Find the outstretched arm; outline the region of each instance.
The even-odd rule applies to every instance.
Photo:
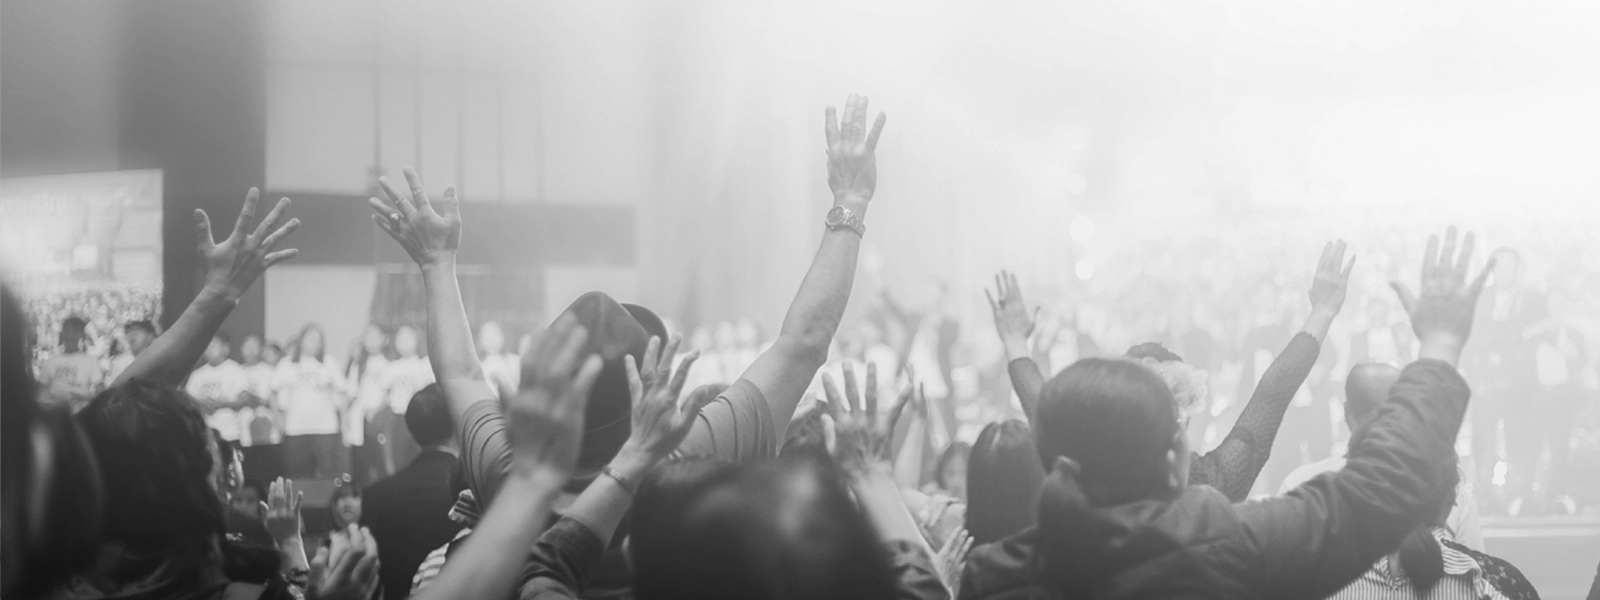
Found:
[[[461,238],[460,202],[454,186],[446,187],[441,201],[431,202],[415,170],[408,167],[403,170],[410,192],[402,192],[385,177],[378,180],[390,203],[372,197],[368,202],[377,212],[373,218],[377,225],[399,243],[421,269],[427,297],[427,342],[430,362],[436,380],[447,399],[452,417],[460,424],[468,407],[479,401],[497,397],[488,383],[476,351],[456,277],[456,257]]]
[[[828,347],[838,327],[851,292],[862,235],[850,227],[840,226],[826,230],[817,255],[784,319],[778,339],[740,376],[759,389],[767,402],[777,439],[783,439],[785,430],[802,395],[827,357]],[[835,111],[831,106],[825,111],[829,185],[833,192],[835,210],[842,208],[863,221],[876,187],[875,149],[886,117],[880,113],[868,132],[866,119],[867,101],[866,97],[851,96],[847,103],[842,127],[835,125]]]
[[[214,241],[209,218],[203,210],[195,210],[199,251],[206,266],[205,282],[200,292],[172,326],[160,336],[119,375],[112,385],[116,385],[135,377],[145,377],[177,386],[192,372],[211,340],[242,296],[268,267],[297,255],[296,249],[274,250],[278,243],[299,226],[299,219],[292,219],[281,227],[274,228],[291,201],[282,198],[263,220],[252,229],[251,224],[255,219],[259,190],[252,187],[247,194],[242,210],[230,235],[220,243]]]
[[[1023,299],[1015,275],[1007,271],[1002,271],[995,276],[996,290],[992,293],[986,289],[985,293],[990,305],[997,332],[1000,337],[1008,363],[1008,371],[1025,413],[1031,423],[1038,400],[1038,395],[1044,384],[1044,377],[1039,367],[1030,354],[1028,340],[1034,331],[1037,322],[1038,308],[1029,309]]]
[[[1342,240],[1324,246],[1309,294],[1313,310],[1300,334],[1296,335],[1266,370],[1228,435],[1217,448],[1201,457],[1195,466],[1196,482],[1213,486],[1234,502],[1244,501],[1269,458],[1277,434],[1289,405],[1320,355],[1320,347],[1345,300],[1349,276],[1355,260],[1353,256],[1345,262],[1346,244]]]

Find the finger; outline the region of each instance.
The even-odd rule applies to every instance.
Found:
[[[278,221],[291,202],[290,198],[281,198],[274,207],[255,229],[251,234],[251,238],[259,242],[268,232],[272,231]]]
[[[304,494],[303,492],[296,492],[291,503],[290,510],[297,515],[300,513],[303,502]]]
[[[664,374],[672,372],[672,364],[677,355],[682,340],[681,336],[672,335],[662,352],[657,367],[657,372]]]
[[[1455,252],[1456,248],[1458,231],[1456,227],[1452,225],[1447,228],[1446,236],[1438,257],[1439,261],[1438,266],[1454,271]]]
[[[568,336],[566,342],[549,366],[551,372],[564,376],[571,374],[577,368],[589,335],[586,327],[577,325]]]
[[[844,380],[844,384],[846,399],[851,409],[852,413],[858,415],[862,412],[863,404],[862,404],[853,363],[847,361],[842,366],[842,373]]]
[[[269,249],[274,247],[285,237],[299,228],[301,222],[297,218],[291,220],[282,227],[273,232],[263,240],[261,242],[261,247]]]
[[[700,356],[699,351],[695,350],[684,357],[672,379],[668,391],[674,402],[680,397],[681,391],[686,384],[690,369]]]
[[[696,388],[691,394],[683,408],[684,412],[692,416],[697,415],[709,404],[716,400],[716,395],[712,394],[712,387],[708,385]]]
[[[868,361],[867,366],[867,375],[864,393],[866,414],[871,418],[876,418],[878,415],[878,404],[877,400],[878,390],[876,379],[876,367],[874,363]]]
[[[235,225],[235,227],[230,237],[233,235],[245,236],[249,227],[249,223],[253,221],[255,217],[259,196],[259,188],[252,187],[247,193],[246,197]]]
[[[1351,255],[1347,264],[1341,272],[1341,276],[1347,281],[1352,271],[1357,258],[1355,255]]]
[[[835,146],[838,141],[839,135],[839,127],[837,122],[835,106],[826,106],[825,113],[825,139],[829,148]]]
[[[843,418],[848,409],[840,396],[839,392],[831,374],[824,373],[822,379],[824,395],[828,405],[827,409],[829,414],[836,420]]]
[[[386,221],[390,214],[395,213],[395,208],[377,197],[369,197],[368,202],[369,206],[376,212],[375,216],[382,216]]]
[[[194,214],[196,223],[198,247],[203,251],[208,251],[213,248],[215,244],[208,215],[203,210],[195,209]]]
[[[313,571],[318,571],[325,570],[329,561],[329,549],[320,545],[310,562],[310,565]]]
[[[908,385],[899,395],[888,416],[887,424],[891,431],[898,425],[899,419],[913,397],[914,386]]]
[[[962,545],[956,556],[957,559],[964,561],[968,555],[974,543],[974,539],[969,535],[964,532],[964,540]]]
[[[656,379],[655,375],[659,360],[659,354],[661,339],[655,336],[651,336],[647,343],[647,345],[640,362],[642,368],[641,375],[649,378],[653,383]]]
[[[1402,283],[1395,281],[1390,283],[1391,288],[1394,290],[1403,308],[1408,316],[1412,315],[1416,302],[1416,298],[1409,288]]]
[[[1472,257],[1475,251],[1476,239],[1475,233],[1471,232],[1467,232],[1464,237],[1461,248],[1460,255],[1455,264],[1455,269],[1457,280],[1465,280],[1470,266]]]
[[[995,288],[997,296],[1001,305],[1006,304],[1009,299],[1006,292],[1006,287],[1003,278],[1003,274],[997,273],[994,277]]]
[[[603,361],[599,354],[591,354],[584,362],[573,379],[567,399],[567,408],[576,411],[577,417],[580,421],[580,430],[583,412],[587,405],[590,390],[595,382],[603,367]]]
[[[852,96],[850,123],[849,140],[852,145],[861,143],[864,138],[864,107],[865,97],[857,95]]]
[[[418,210],[426,210],[430,209],[430,201],[418,174],[413,167],[404,167],[403,174],[409,186],[412,198]]]
[[[455,185],[450,185],[445,189],[442,203],[431,203],[438,214],[452,216],[459,215],[459,210],[460,202],[457,189]]]
[[[1486,283],[1495,266],[1496,260],[1492,255],[1476,278],[1475,277],[1468,289],[1468,293],[1474,307],[1486,287]]]
[[[267,502],[263,501],[258,502],[260,512],[262,516],[262,521],[270,517],[272,513],[270,508]]]
[[[643,400],[644,390],[636,362],[632,355],[624,355],[624,364],[629,386],[630,396],[635,406],[639,405]]]
[[[1430,269],[1434,267],[1438,261],[1439,236],[1434,234],[1429,237],[1426,246],[1422,266],[1422,273],[1425,278]]]
[[[1330,261],[1330,255],[1332,248],[1332,241],[1326,242],[1319,255],[1317,268],[1317,272],[1325,272],[1328,268]]]
[[[577,320],[570,314],[561,314],[549,327],[536,345],[536,349],[532,355],[532,367],[541,368],[553,361],[559,349],[563,346],[573,327],[577,326]]]
[[[989,290],[985,288],[984,292],[988,302],[991,307],[992,312],[998,314],[1000,310],[993,296]]]
[[[871,129],[866,138],[866,150],[869,152],[874,152],[876,147],[886,120],[886,115],[880,112],[877,116]]]
[[[298,253],[298,249],[286,249],[268,254],[263,257],[263,262],[266,267],[270,267],[278,263],[295,257]]]
[[[416,210],[409,196],[401,191],[386,177],[380,177],[378,181],[381,188],[388,197],[390,201],[401,215],[408,219],[415,215]]]

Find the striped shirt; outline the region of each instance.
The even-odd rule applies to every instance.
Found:
[[[473,493],[470,489],[461,491],[458,495],[458,500],[449,512],[450,519],[463,527],[449,542],[428,554],[418,568],[413,578],[409,596],[415,596],[441,572],[446,563],[450,550],[468,535],[482,516]]]
[[[1450,532],[1443,528],[1436,527],[1431,530],[1434,537],[1440,543],[1444,575],[1432,589],[1423,594],[1414,588],[1406,578],[1395,555],[1381,557],[1371,568],[1331,598],[1335,600],[1389,600],[1412,599],[1443,600],[1508,600],[1491,583],[1485,575],[1484,569],[1477,560],[1445,543],[1452,538]]]

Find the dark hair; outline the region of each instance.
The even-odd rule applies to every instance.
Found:
[[[789,459],[720,471],[670,500],[635,530],[647,534],[633,540],[637,598],[648,600],[674,598],[825,599],[888,598],[893,592],[889,561],[872,526],[856,508],[833,462],[811,458]]]
[[[0,427],[4,427],[0,445],[0,504],[3,508],[3,523],[0,527],[0,595],[24,597],[43,594],[62,583],[93,560],[100,536],[102,503],[99,473],[90,444],[64,407],[43,408],[36,401],[36,385],[30,370],[29,325],[14,297],[0,285],[0,405]],[[35,444],[44,440],[49,452],[35,452]]]
[[[1044,386],[1036,413],[1035,436],[1040,458],[1050,468],[1038,501],[1038,557],[1034,567],[1046,584],[1069,597],[1091,596],[1107,582],[1100,544],[1114,525],[1092,511],[1092,507],[1122,504],[1155,496],[1166,491],[1169,473],[1164,457],[1180,437],[1177,402],[1161,377],[1146,367],[1130,360],[1086,358],[1064,369]]]
[[[250,490],[256,492],[257,499],[264,502],[267,498],[267,486],[262,482],[258,480],[247,480],[240,485],[239,491]]]
[[[74,316],[63,320],[58,338],[58,342],[64,352],[70,353],[84,351],[82,344],[86,336],[87,323],[84,319]]]
[[[157,333],[152,323],[147,320],[135,320],[124,325],[124,332],[139,331],[143,331],[153,336]]]
[[[1431,516],[1428,520],[1411,530],[1401,542],[1398,551],[1398,563],[1408,582],[1421,594],[1427,594],[1444,577],[1442,548],[1432,532],[1434,526],[1442,524],[1454,503],[1456,489],[1461,479],[1455,456],[1452,452],[1441,469],[1443,489],[1449,491],[1437,514]]]
[[[1159,362],[1185,362],[1183,358],[1158,342],[1146,342],[1130,347],[1126,353],[1126,357],[1138,359],[1150,359]]]
[[[436,383],[431,383],[414,394],[406,408],[406,412],[404,416],[405,424],[417,444],[424,446],[434,446],[448,443],[454,435],[454,426],[447,400],[439,387]]]
[[[295,338],[294,362],[302,362],[306,357],[305,353],[303,352],[304,340],[308,333],[315,330],[321,340],[321,347],[314,358],[320,362],[325,358],[328,343],[326,335],[321,326],[315,323],[307,323]]]
[[[229,346],[231,351],[232,342],[232,338],[227,332],[219,330],[213,336],[212,341],[220,341]]]
[[[945,467],[951,462],[958,458],[969,458],[972,446],[964,441],[952,441],[941,453],[935,465],[935,469],[933,473],[933,480],[940,488],[948,491],[949,487],[944,475]]]
[[[1033,526],[1036,522],[1038,497],[1044,478],[1032,432],[1025,422],[1013,419],[988,424],[981,432],[972,448],[968,464],[968,481],[966,525],[975,545],[990,543]]]
[[[636,552],[642,543],[647,548],[656,545],[653,536],[669,519],[660,515],[665,509],[705,484],[737,469],[737,464],[725,459],[709,456],[696,456],[666,462],[647,472],[638,485],[628,517],[628,528],[633,541],[632,549]]]

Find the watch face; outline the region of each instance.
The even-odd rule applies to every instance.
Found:
[[[827,213],[826,218],[827,224],[834,226],[845,224],[845,210],[843,207],[835,206]]]

